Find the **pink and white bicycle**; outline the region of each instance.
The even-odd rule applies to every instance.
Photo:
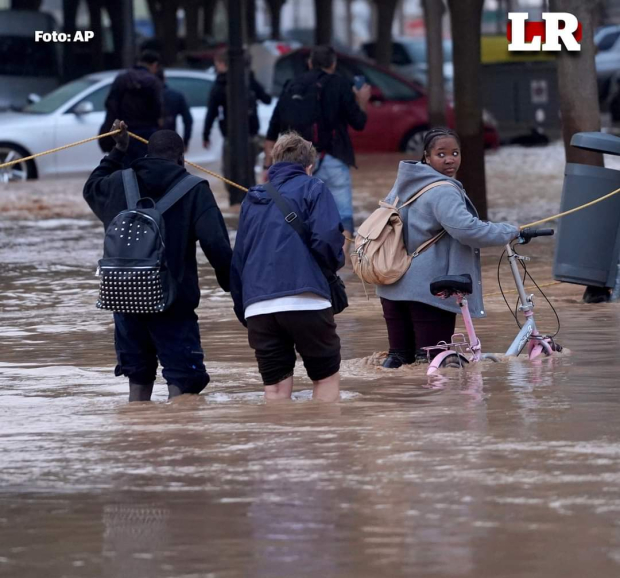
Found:
[[[464,275],[446,276],[435,278],[430,286],[431,294],[444,299],[455,297],[464,321],[467,336],[461,333],[453,335],[451,343],[441,342],[435,346],[425,347],[429,361],[428,376],[441,368],[460,367],[483,360],[500,361],[494,354],[482,353],[482,345],[476,334],[466,298],[472,291],[472,280],[469,274]],[[526,294],[524,281],[521,277],[518,265],[519,261],[527,273],[523,262],[530,258],[518,254],[512,245],[507,244],[505,250],[519,297],[518,308],[525,318],[519,332],[506,352],[504,356],[519,356],[527,346],[527,355],[531,361],[544,354],[549,356],[562,350],[561,346],[554,341],[553,337],[541,335],[537,329],[534,317],[534,296]],[[550,236],[554,234],[553,229],[523,229],[517,242],[523,244],[528,243],[532,238],[540,236]]]

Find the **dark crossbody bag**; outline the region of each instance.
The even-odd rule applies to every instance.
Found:
[[[348,307],[348,300],[344,283],[338,275],[324,268],[308,244],[310,232],[306,223],[299,218],[297,214],[279,192],[271,183],[267,182],[264,186],[267,192],[282,214],[285,220],[297,233],[313,255],[323,274],[326,278],[328,282],[330,290],[332,307],[334,314],[338,314]]]

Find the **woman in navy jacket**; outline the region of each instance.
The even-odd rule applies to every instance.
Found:
[[[269,180],[308,227],[310,235],[305,243],[285,218],[261,184],[249,191],[242,205],[231,270],[231,291],[237,316],[248,329],[249,344],[254,349],[265,388],[265,399],[289,399],[292,393],[294,368],[296,360],[295,348],[300,353],[309,376],[314,384],[314,398],[324,401],[335,401],[339,396],[340,343],[331,307],[329,286],[318,262],[327,270],[335,272],[344,265],[342,225],[333,196],[321,180],[310,176],[317,155],[311,144],[295,133],[287,133],[279,138],[273,149],[274,164],[269,169]]]

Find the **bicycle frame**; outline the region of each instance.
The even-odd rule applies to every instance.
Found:
[[[514,252],[510,244],[506,244],[506,251],[512,274],[521,303],[519,310],[525,315],[525,322],[520,331],[506,352],[505,356],[518,356],[523,350],[526,345],[528,346],[528,355],[531,361],[543,353],[549,355],[553,355],[553,349],[545,339],[538,332],[534,318],[534,307],[533,294],[526,294],[524,285],[519,272],[517,261],[530,259],[519,255]]]
[[[525,315],[525,322],[506,352],[506,356],[518,356],[526,346],[529,359],[534,360],[542,354],[553,355],[554,351],[549,341],[538,332],[534,317],[534,298],[533,294],[526,295],[524,284],[519,272],[517,261],[529,260],[529,257],[518,255],[507,243],[506,251],[512,274],[521,304],[518,309]],[[439,369],[446,358],[452,355],[457,355],[461,366],[465,363],[476,363],[485,358],[497,360],[492,354],[483,354],[480,340],[476,335],[467,300],[462,293],[455,294],[461,313],[467,334],[468,341],[463,334],[453,334],[451,343],[440,342],[437,346],[423,348],[430,354],[430,350],[437,349],[442,350],[430,363],[427,375],[431,375]],[[464,353],[471,353],[469,359]]]
[[[456,293],[456,300],[461,312],[467,333],[468,342],[463,334],[453,334],[451,343],[440,343],[436,346],[428,348],[423,348],[428,352],[432,349],[442,349],[443,351],[435,356],[430,363],[427,375],[432,374],[438,370],[445,359],[451,355],[457,354],[460,363],[475,363],[479,361],[483,358],[481,343],[476,334],[466,298],[460,293]],[[467,351],[471,352],[471,357],[468,359],[464,356]],[[455,338],[461,338],[460,342]]]

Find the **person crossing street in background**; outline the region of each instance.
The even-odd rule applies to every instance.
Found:
[[[156,131],[162,127],[163,119],[163,85],[156,75],[160,65],[160,56],[155,52],[145,49],[140,55],[137,63],[133,68],[121,73],[115,78],[105,102],[106,116],[98,134],[109,132],[115,119],[123,119],[129,130],[147,140]],[[147,145],[135,139],[131,139],[123,159],[123,167],[127,168],[134,160],[147,155]],[[110,152],[114,146],[114,140],[109,137],[99,141],[103,152]]]
[[[370,86],[365,84],[359,88],[352,87],[348,80],[336,73],[337,55],[331,46],[317,46],[312,50],[309,62],[310,71],[286,84],[271,119],[265,143],[265,170],[272,165],[272,150],[278,135],[292,129],[315,145],[319,155],[313,174],[323,181],[334,197],[343,226],[345,237],[351,237],[354,230],[350,166],[355,166],[355,155],[348,131],[349,127],[359,131],[364,130],[367,120],[366,109],[370,96]]]
[[[214,62],[217,73],[217,77],[209,96],[208,106],[203,133],[203,146],[208,149],[211,145],[210,136],[214,121],[218,119],[220,132],[224,138],[223,155],[223,166],[224,176],[230,180],[231,170],[230,144],[227,137],[227,87],[228,55],[226,49],[219,49],[215,56]],[[257,102],[260,101],[265,104],[271,104],[271,98],[250,71],[249,77],[248,108],[249,132],[250,140],[249,149],[253,159],[258,155],[258,146],[256,142],[256,136],[259,130],[259,121],[257,107]],[[235,187],[226,184],[231,206],[239,205],[243,200],[245,193]],[[254,174],[252,170],[250,186],[254,185]]]
[[[185,148],[185,152],[187,152],[192,132],[193,119],[185,96],[180,92],[169,87],[166,82],[163,68],[160,67],[157,73],[157,76],[163,84],[163,106],[164,112],[162,129],[176,131],[176,125],[177,117],[181,116],[184,128],[183,133],[183,140]]]

